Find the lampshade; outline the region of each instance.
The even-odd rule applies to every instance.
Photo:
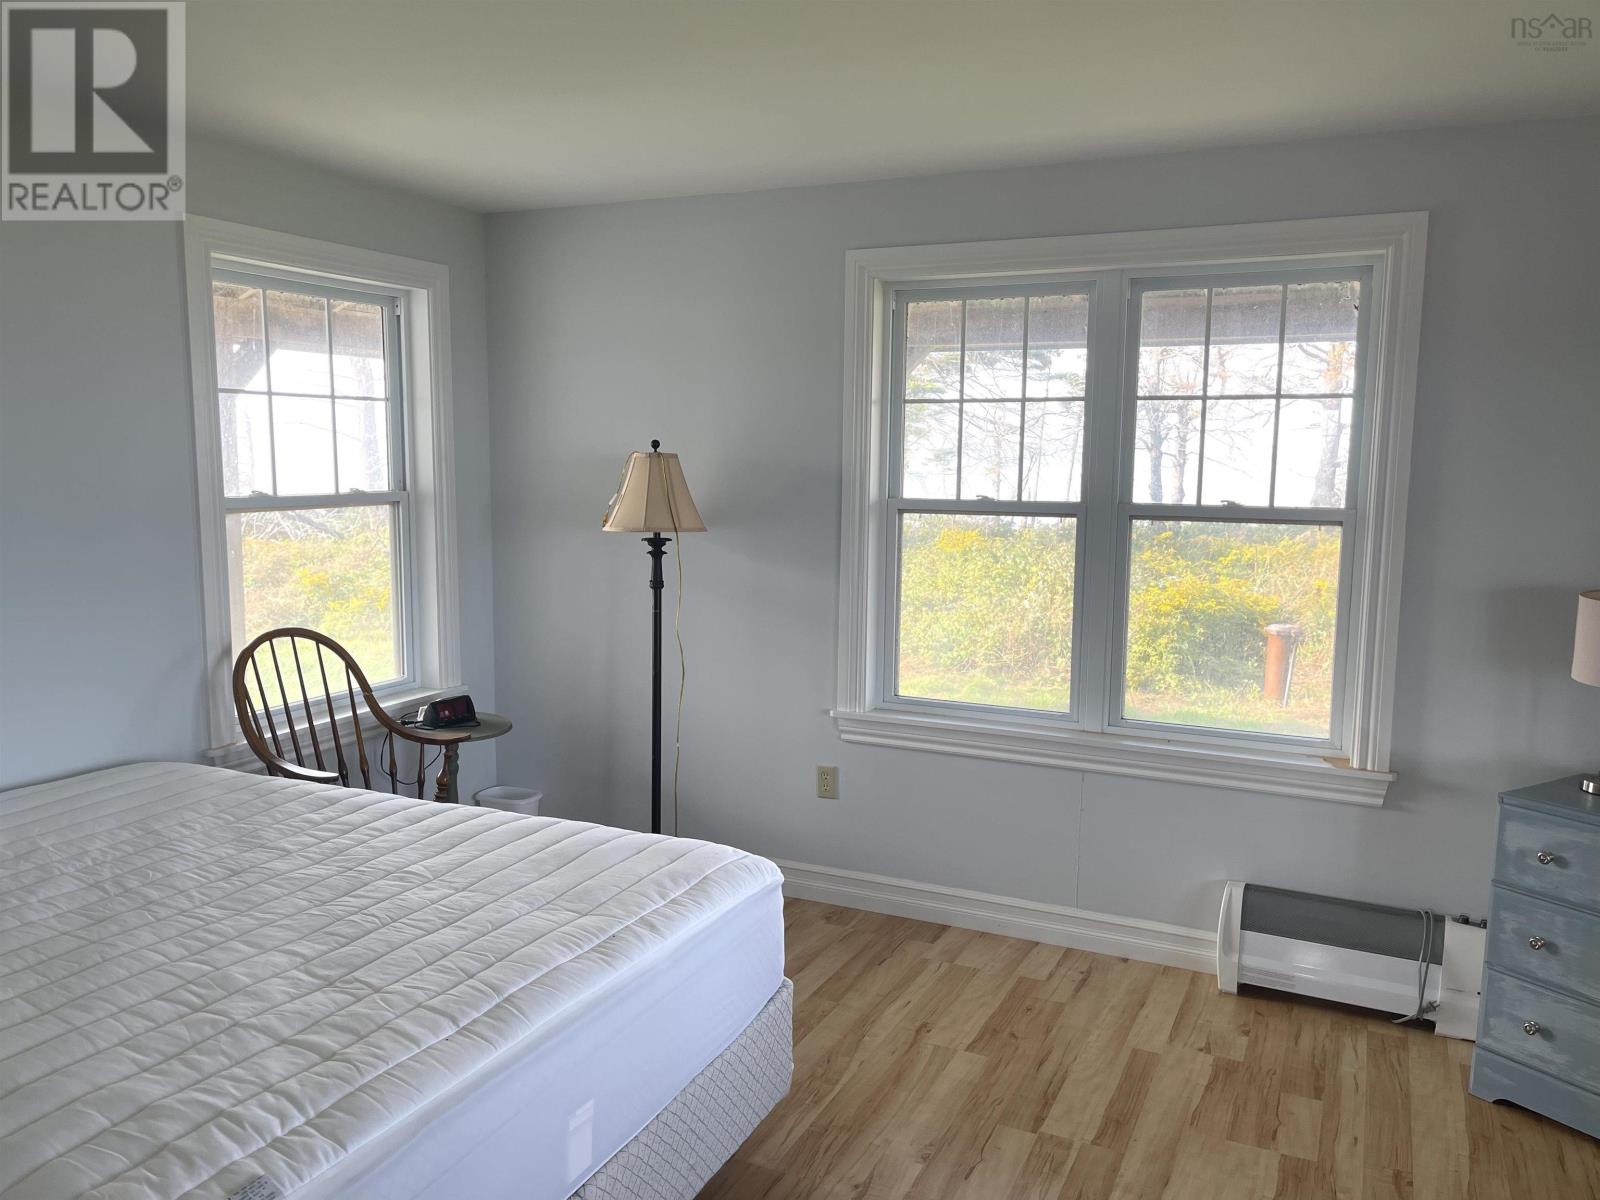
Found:
[[[651,452],[633,452],[628,457],[618,489],[608,505],[602,526],[604,531],[645,533],[680,532],[704,532],[706,528],[689,491],[677,454],[659,452],[659,441],[653,441]]]
[[[1592,686],[1600,686],[1600,589],[1579,593],[1571,675],[1574,680]]]

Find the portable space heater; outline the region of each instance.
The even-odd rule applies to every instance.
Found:
[[[1219,988],[1233,994],[1244,983],[1406,1016],[1438,1013],[1440,1033],[1470,1037],[1475,1014],[1482,958],[1483,929],[1424,910],[1398,908],[1233,881],[1226,884],[1219,917],[1217,967]]]

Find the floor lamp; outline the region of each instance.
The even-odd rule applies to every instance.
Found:
[[[687,486],[677,454],[659,452],[660,441],[652,439],[650,452],[630,452],[624,468],[621,482],[607,509],[601,529],[608,532],[649,533],[643,540],[651,560],[650,584],[653,604],[651,823],[652,833],[661,833],[662,619],[663,559],[669,538],[662,535],[663,529],[678,534],[707,530]]]

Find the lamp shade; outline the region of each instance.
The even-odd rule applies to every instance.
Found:
[[[704,532],[706,528],[689,491],[677,454],[659,452],[659,442],[652,442],[651,452],[631,452],[625,464],[621,481],[607,508],[602,525],[604,531],[614,532],[654,533],[671,532]]]
[[[1571,675],[1574,680],[1592,686],[1600,686],[1600,590],[1591,590],[1579,594]]]

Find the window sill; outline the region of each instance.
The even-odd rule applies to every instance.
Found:
[[[838,735],[848,743],[916,750],[1180,783],[1381,807],[1394,773],[1355,769],[1325,758],[1310,755],[1225,749],[1109,733],[1062,730],[880,710],[862,712],[832,711]]]
[[[397,687],[392,691],[377,690],[375,694],[386,711],[393,715],[407,712],[436,699],[461,693],[464,689],[458,684],[442,688]],[[211,765],[235,770],[261,769],[262,764],[244,740],[240,739],[227,744],[207,749],[204,756]],[[361,727],[364,737],[380,732],[381,728],[363,704]],[[347,731],[348,707],[335,704],[335,712]],[[328,723],[324,717],[315,722],[317,732],[321,735],[328,733]]]

